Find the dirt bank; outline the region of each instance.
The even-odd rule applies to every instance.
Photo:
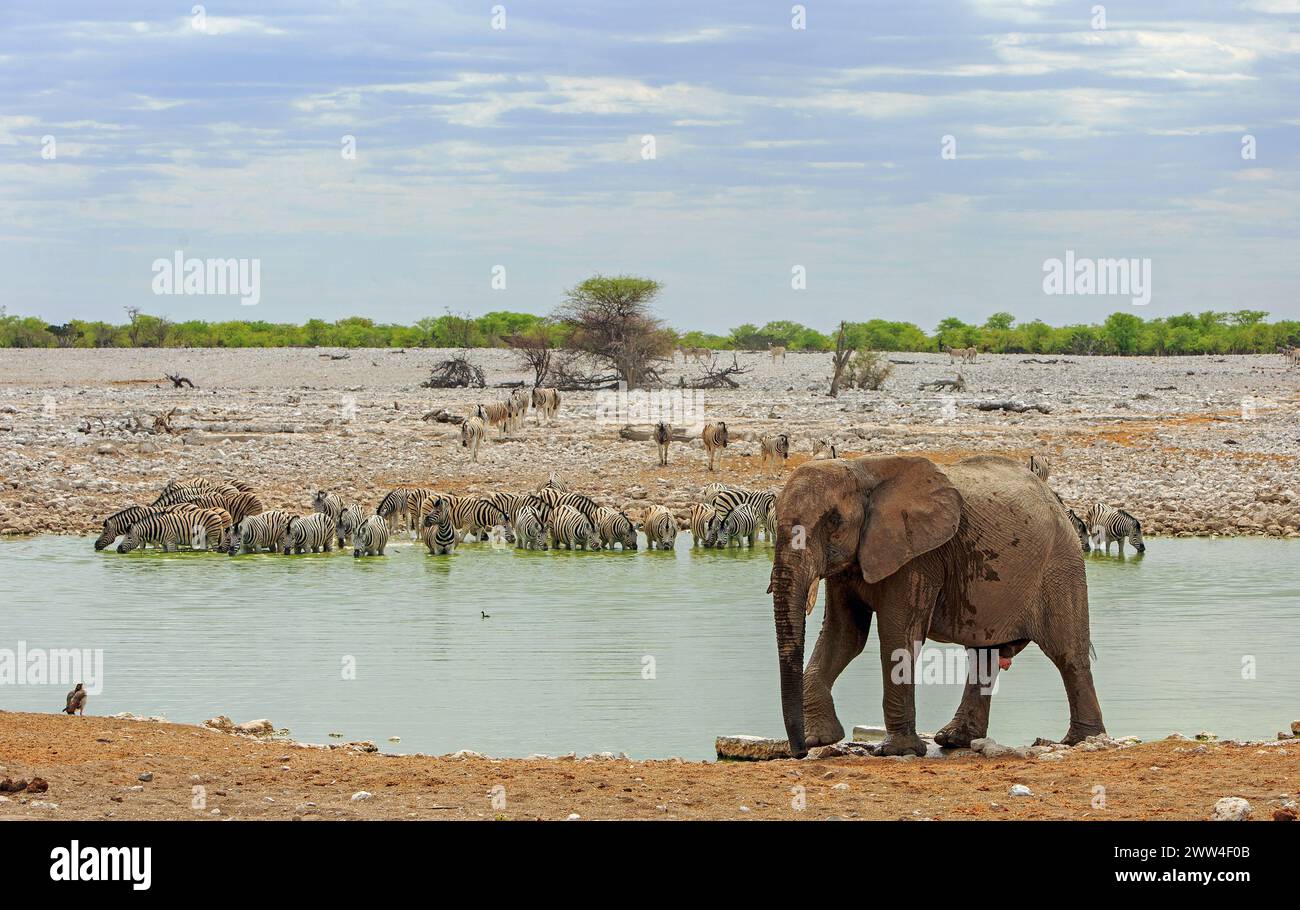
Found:
[[[155,819],[536,819],[696,819],[1207,819],[1220,797],[1237,796],[1250,801],[1255,819],[1267,820],[1300,790],[1300,742],[1279,745],[1199,743],[1173,739],[1101,751],[1071,750],[1060,760],[975,756],[906,760],[848,757],[755,763],[711,763],[593,759],[496,760],[471,757],[392,756],[251,739],[197,727],[123,719],[0,712],[0,780],[39,777],[50,784],[45,793],[6,793],[0,805],[0,818]],[[1016,783],[1029,787],[1031,796],[1008,795]]]

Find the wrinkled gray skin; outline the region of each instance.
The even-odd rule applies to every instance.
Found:
[[[877,750],[882,755],[924,754],[924,744],[916,734],[913,686],[890,678],[898,652],[911,662],[912,643],[928,639],[1013,655],[1032,640],[1055,663],[1065,684],[1071,714],[1066,744],[1105,730],[1091,674],[1088,602],[1083,560],[1077,536],[1051,492],[1026,467],[997,456],[976,456],[941,469],[922,457],[878,456],[804,463],[792,475],[777,501],[778,528],[772,586],[784,719],[792,754],[801,758],[809,747],[837,742],[844,736],[830,693],[837,676],[864,648],[874,613],[880,640],[887,736]],[[987,733],[990,703],[989,685],[968,684],[955,718],[935,735],[941,746],[964,746]],[[822,632],[804,671],[805,611],[810,591],[820,577],[827,584]]]

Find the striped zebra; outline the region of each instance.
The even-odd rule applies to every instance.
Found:
[[[590,551],[601,549],[600,538],[589,519],[581,512],[571,505],[563,504],[555,507],[551,512],[548,524],[552,548],[558,549],[562,543],[570,552],[581,546]]]
[[[778,524],[776,514],[775,500],[774,500],[767,509],[764,514],[762,523],[765,536],[770,545],[774,542],[777,531]]]
[[[755,544],[761,524],[753,502],[745,502],[738,505],[730,511],[718,529],[716,536],[716,544],[718,548],[726,549],[734,542],[742,545],[746,539],[751,548]]]
[[[1097,502],[1089,510],[1085,519],[1095,546],[1101,547],[1108,556],[1111,542],[1118,542],[1118,553],[1123,556],[1125,539],[1129,540],[1138,553],[1145,552],[1145,545],[1142,537],[1140,523],[1129,512]]]
[[[533,549],[548,550],[546,530],[544,523],[532,506],[525,503],[520,505],[512,519],[516,536],[516,546],[521,549]]]
[[[190,516],[191,537],[190,545],[193,550],[204,549],[223,552],[227,549],[229,536],[233,527],[233,522],[228,510],[218,507],[200,509]]]
[[[147,506],[129,506],[110,515],[103,520],[101,533],[94,542],[94,548],[97,552],[102,550],[111,544],[119,537],[129,532],[132,525],[150,515],[160,514],[165,510]]]
[[[1084,553],[1090,553],[1092,548],[1088,526],[1082,521],[1072,509],[1066,508],[1067,515],[1080,541],[1081,548]]]
[[[740,492],[749,492],[743,488],[739,487],[723,482],[712,482],[704,487],[701,491],[700,496],[701,501],[706,503],[711,502],[714,496],[725,490],[734,490]]]
[[[419,488],[404,484],[394,488],[383,496],[376,508],[375,514],[383,519],[391,528],[395,529],[399,527],[401,522],[405,522],[408,530],[413,519],[410,508],[413,492]]]
[[[722,456],[720,451],[726,448],[728,443],[728,432],[725,422],[707,423],[702,432],[701,437],[704,447],[708,455],[709,463],[708,468],[711,472],[715,470],[715,454],[717,459],[718,467],[721,467]]]
[[[356,530],[353,536],[353,556],[357,558],[364,556],[383,556],[388,542],[388,526],[385,520],[377,514],[368,516]]]
[[[658,449],[659,464],[662,466],[668,465],[668,454],[669,446],[672,440],[673,430],[671,425],[665,422],[660,422],[655,425],[653,437]]]
[[[465,419],[461,426],[461,446],[470,449],[472,462],[478,463],[478,451],[485,433],[485,425],[483,419],[475,415]]]
[[[531,395],[531,402],[536,414],[536,418],[540,427],[544,415],[548,424],[556,418],[560,404],[560,394],[556,388],[533,388]]]
[[[437,496],[431,501],[429,510],[422,523],[422,538],[430,554],[435,555],[447,555],[452,553],[460,541],[460,537],[452,522],[450,503],[445,496]]]
[[[1051,468],[1050,460],[1045,456],[1036,454],[1029,457],[1029,469],[1045,483],[1048,479]]]
[[[715,511],[706,540],[706,546],[710,547],[718,545],[718,533],[723,524],[734,509],[744,504],[751,504],[756,517],[765,516],[767,511],[775,502],[776,494],[768,491],[752,491],[735,488],[724,490],[715,495],[710,503]]]
[[[514,543],[515,537],[509,516],[489,498],[476,496],[458,496],[450,494],[442,494],[450,506],[450,517],[453,525],[460,534],[469,534],[480,540],[487,540],[496,527],[503,527],[505,543]]]
[[[504,438],[513,422],[514,410],[510,401],[489,403],[485,405],[481,403],[477,405],[476,416],[488,425],[499,429],[501,437]]]
[[[216,497],[225,494],[232,494],[240,492],[231,485],[188,485],[184,486],[176,486],[164,489],[151,505],[156,508],[160,508],[208,498]]]
[[[522,429],[531,401],[531,396],[528,390],[520,388],[513,391],[510,396],[510,400],[514,414],[514,430]]]
[[[327,515],[333,522],[337,521],[345,506],[341,495],[323,490],[318,490],[313,498],[313,511]]]
[[[812,459],[837,459],[839,456],[837,447],[830,438],[823,437],[813,441],[812,448]]]
[[[624,513],[607,507],[600,507],[596,513],[595,527],[605,549],[613,550],[615,544],[620,544],[623,550],[635,550],[639,547],[636,528]]]
[[[358,503],[345,507],[339,515],[335,523],[335,531],[339,549],[345,548],[351,540],[357,530],[367,517],[363,508]]]
[[[646,534],[648,549],[673,549],[678,529],[676,520],[671,511],[662,505],[653,505],[647,512],[643,521],[643,528]]]
[[[772,361],[774,364],[778,356],[784,361],[786,357],[787,350],[785,346],[774,346],[769,342],[768,346],[771,356]]]
[[[691,505],[690,525],[693,541],[693,546],[700,546],[707,536],[709,527],[715,514],[713,507],[705,503],[695,503]]]
[[[277,543],[280,551],[284,554],[311,552],[332,552],[336,533],[336,525],[326,513],[314,512],[308,515],[296,516],[291,519]]]
[[[274,551],[293,516],[289,513],[281,510],[273,510],[246,517],[235,526],[231,533],[230,545],[226,553],[232,557],[244,552],[255,552],[260,548]]]
[[[127,553],[151,543],[160,547],[165,552],[173,552],[179,549],[182,544],[188,544],[192,533],[190,519],[192,512],[187,510],[149,514],[132,524],[117,549],[117,553]]]
[[[485,494],[484,498],[488,499],[510,518],[512,524],[517,524],[517,514],[519,509],[526,504],[529,494],[503,491],[497,491],[490,494]]]
[[[778,471],[784,470],[785,463],[789,456],[789,434],[782,433],[762,437],[760,441],[761,469],[765,469],[769,459],[777,465]]]
[[[250,491],[238,491],[224,495],[223,507],[231,516],[232,522],[236,524],[247,516],[260,514],[266,510],[264,504],[258,494]]]
[[[548,510],[552,510],[562,505],[567,505],[575,508],[585,516],[594,527],[597,521],[598,512],[601,506],[591,498],[579,493],[566,491],[553,487],[545,487],[538,492],[537,497],[544,503]]]
[[[564,492],[568,492],[569,488],[567,482],[563,481],[555,472],[550,472],[547,481],[539,488],[539,492],[545,489],[555,489]]]

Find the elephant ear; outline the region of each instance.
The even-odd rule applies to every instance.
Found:
[[[960,522],[963,499],[946,475],[927,458],[899,456],[857,459],[854,464],[866,501],[858,551],[859,565],[866,583],[875,583],[891,575],[911,560],[942,545],[954,536]]]

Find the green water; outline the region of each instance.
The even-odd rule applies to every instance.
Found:
[[[304,741],[327,742],[332,731],[391,750],[439,753],[465,748],[502,756],[624,750],[635,757],[711,758],[714,737],[725,732],[783,736],[768,580],[772,550],[692,551],[686,534],[675,552],[536,553],[468,544],[451,557],[429,557],[422,546],[399,541],[383,559],[357,560],[346,554],[295,556],[92,552],[91,538],[47,537],[0,542],[0,575],[8,591],[0,649],[102,648],[104,690],[90,699],[89,713],[161,714],[178,722],[196,722],[222,712],[238,721],[266,717]],[[1270,737],[1300,714],[1300,545],[1289,540],[1151,540],[1145,558],[1088,558],[1098,691],[1111,734],[1150,737],[1209,729],[1224,737]],[[1032,646],[1000,677],[990,734],[1014,745],[1065,733],[1066,699],[1055,668]],[[874,631],[866,652],[845,671],[834,692],[845,728],[881,720],[878,648]],[[0,710],[58,711],[68,684],[0,684]],[[933,731],[950,717],[960,696],[957,685],[923,685],[918,690],[919,727]],[[810,645],[820,622],[820,607],[810,620]]]

